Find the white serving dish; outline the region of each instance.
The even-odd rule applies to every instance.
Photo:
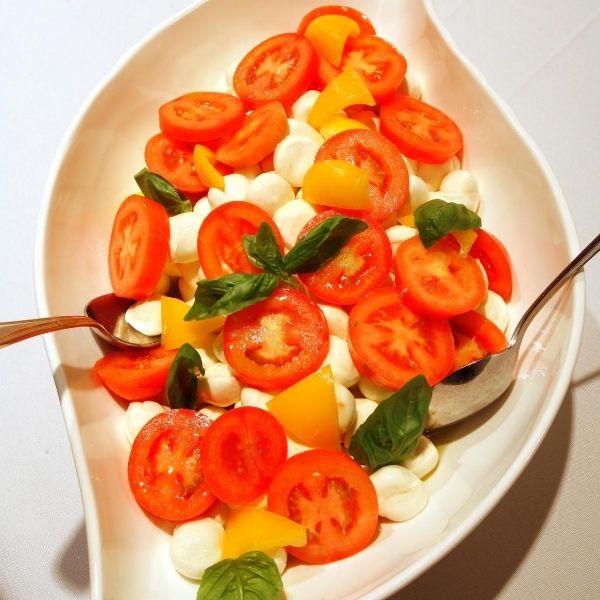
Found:
[[[38,233],[36,259],[36,288],[40,315],[78,314],[89,298],[109,290],[106,257],[112,218],[124,196],[136,190],[132,175],[142,167],[145,140],[158,129],[157,107],[166,100],[193,89],[215,89],[228,66],[261,39],[294,27],[304,13],[322,2],[290,0],[251,2],[240,0],[208,0],[174,18],[130,50],[79,113],[60,148],[48,182]],[[383,524],[378,540],[358,555],[325,567],[297,566],[287,571],[284,578],[288,600],[382,598],[401,588],[446,554],[484,518],[517,478],[539,445],[554,418],[569,383],[581,335],[584,306],[584,282],[579,276],[534,323],[520,360],[518,378],[506,398],[480,416],[440,438],[443,446],[439,468],[426,482],[431,497],[425,512],[405,524]],[[410,69],[422,82],[425,100],[441,107],[458,121],[467,140],[463,163],[474,172],[482,188],[484,226],[504,241],[513,258],[517,281],[510,310],[513,325],[531,301],[577,251],[576,235],[566,203],[543,157],[517,124],[512,114],[459,54],[424,0],[350,0],[345,3],[368,13],[380,34],[397,45],[407,58]],[[93,379],[89,370],[102,351],[89,331],[73,330],[45,339],[76,463],[86,517],[93,600],[193,599],[198,585],[178,577],[167,557],[169,526],[157,524],[142,513],[130,494],[126,474],[128,446],[123,433],[123,409]]]

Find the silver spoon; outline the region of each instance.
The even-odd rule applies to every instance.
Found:
[[[0,323],[0,348],[38,335],[64,329],[80,327],[92,327],[97,335],[114,347],[121,349],[146,348],[155,346],[160,343],[160,336],[147,336],[135,330],[125,322],[124,315],[127,310],[135,301],[118,297],[113,294],[106,294],[93,299],[84,308],[85,315],[77,316],[64,316],[41,318]]]
[[[447,377],[434,387],[429,410],[429,415],[426,430],[431,432],[459,422],[478,412],[493,402],[509,387],[512,382],[521,344],[527,328],[546,303],[564,283],[579,271],[600,249],[600,234],[572,260],[544,290],[527,310],[517,325],[506,349],[469,364]]]

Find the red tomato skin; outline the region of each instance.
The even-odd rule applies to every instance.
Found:
[[[338,75],[342,72],[337,66],[336,67],[326,58],[320,53],[316,51],[317,57],[317,66],[314,79],[312,83],[311,88],[321,91]]]
[[[223,350],[227,362],[243,384],[267,391],[284,389],[318,369],[327,355],[329,347],[329,336],[327,323],[321,309],[303,294],[286,287],[281,287],[265,300],[227,316],[223,328]],[[272,327],[267,336],[263,335],[265,326]],[[277,345],[282,346],[277,354]]]
[[[373,25],[367,15],[353,8],[340,5],[328,5],[315,8],[308,12],[302,19],[298,27],[297,32],[303,35],[311,22],[318,17],[326,15],[336,15],[348,17],[356,22],[359,26],[361,33],[373,35],[376,33]]]
[[[488,279],[489,289],[500,295],[505,301],[509,301],[512,294],[513,282],[513,271],[511,261],[508,253],[504,245],[494,236],[490,233],[482,229],[477,229],[477,238],[470,251],[470,255],[479,260],[485,269]]]
[[[304,562],[311,564],[323,564],[346,558],[364,549],[376,536],[378,525],[378,508],[376,492],[369,477],[355,461],[345,454],[333,450],[317,449],[303,452],[288,459],[276,473],[268,490],[268,509],[308,527],[308,544],[303,547],[286,547],[289,553]]]
[[[114,218],[109,247],[108,265],[112,289],[117,296],[137,300],[145,298],[152,294],[156,289],[169,254],[169,237],[170,233],[168,215],[163,206],[154,201],[139,195],[133,195],[126,198],[120,206]],[[123,254],[124,245],[132,246]],[[131,237],[135,234],[136,239],[132,242]]]
[[[267,411],[253,407],[241,407],[224,414],[218,418],[210,428],[202,442],[202,472],[208,486],[218,499],[226,503],[236,505],[250,502],[266,492],[275,471],[287,459],[287,439],[284,429],[276,418]]]
[[[144,510],[157,517],[171,521],[185,521],[199,516],[211,507],[216,499],[203,480],[201,471],[200,444],[212,424],[211,419],[195,411],[187,409],[170,409],[156,416],[145,425],[133,442],[128,463],[128,480],[135,499]],[[170,465],[165,469],[160,468],[166,460]]]

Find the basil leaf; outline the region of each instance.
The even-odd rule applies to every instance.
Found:
[[[138,185],[144,196],[153,200],[161,204],[167,211],[169,215],[175,215],[186,212],[191,212],[193,209],[191,202],[178,193],[176,189],[165,179],[161,176],[151,172],[144,168],[134,176]]]
[[[348,241],[353,236],[367,229],[368,225],[364,222],[358,219],[341,216],[335,216],[325,220],[314,228],[293,247],[283,260],[283,268],[287,273],[310,272],[318,269],[329,260],[333,258]]]
[[[283,257],[278,247],[276,239],[271,228],[267,223],[263,222],[260,226],[256,235],[247,235],[243,237],[243,244],[247,255],[251,262],[258,268],[279,275],[283,269]]]
[[[418,375],[381,403],[352,437],[349,449],[350,453],[359,463],[367,465],[372,470],[391,464],[398,464],[415,449],[422,434],[427,418],[432,391],[423,375]]]
[[[425,203],[416,209],[414,213],[415,224],[419,232],[420,238],[425,248],[429,248],[440,239],[452,231],[471,229],[481,227],[481,220],[478,215],[463,205],[438,199],[434,199]]]
[[[168,373],[166,388],[166,395],[170,408],[188,408],[193,409],[196,402],[196,392],[199,375],[203,376],[205,372],[203,366],[201,357],[197,351],[189,343],[184,343],[178,351]]]
[[[202,280],[198,282],[193,305],[185,316],[184,320],[200,320],[229,314],[268,298],[278,285],[279,280],[276,275],[269,273],[252,274],[232,273],[219,278],[210,280]]]
[[[225,559],[208,568],[204,574],[195,600],[248,600],[253,598],[263,600],[277,600],[282,596],[283,588],[282,580],[274,560],[262,552],[258,551],[246,552],[236,559]]]

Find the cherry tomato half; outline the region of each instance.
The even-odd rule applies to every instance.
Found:
[[[347,17],[355,21],[359,26],[361,34],[375,34],[375,29],[368,17],[363,13],[353,8],[339,5],[326,5],[317,7],[308,12],[302,19],[298,27],[297,32],[303,35],[310,23],[318,17],[326,15],[338,15]]]
[[[117,211],[113,224],[109,246],[109,274],[113,291],[117,296],[134,299],[145,299],[154,292],[158,284],[169,254],[169,237],[170,233],[168,215],[164,207],[158,203],[142,196],[132,195],[125,199]]]
[[[308,543],[302,547],[286,547],[289,553],[307,563],[316,564],[327,563],[353,555],[366,547],[375,537],[378,525],[378,508],[376,492],[369,477],[355,461],[343,453],[333,450],[317,449],[300,453],[288,459],[275,475],[268,492],[268,509],[305,526],[308,531]]]
[[[267,411],[253,407],[241,407],[221,415],[210,428],[203,440],[201,449],[202,457],[202,473],[209,488],[222,501],[231,504],[240,504],[252,501],[267,490],[275,471],[287,458],[287,439],[284,429],[277,419]]]
[[[479,260],[485,269],[488,279],[489,289],[499,294],[504,300],[508,301],[512,293],[513,282],[512,267],[508,253],[504,245],[494,236],[488,232],[482,229],[477,229],[477,238],[470,251],[470,255]]]
[[[321,309],[303,294],[287,288],[279,288],[267,299],[227,316],[223,330],[223,350],[227,362],[243,384],[265,390],[278,390],[286,388],[319,368],[328,352],[329,338],[327,323]]]
[[[201,468],[201,443],[212,423],[211,419],[195,411],[187,409],[171,409],[152,418],[141,430],[132,445],[128,466],[128,476],[130,487],[138,504],[149,513],[160,518],[172,521],[184,521],[198,516],[206,511],[216,500],[203,479]]]

